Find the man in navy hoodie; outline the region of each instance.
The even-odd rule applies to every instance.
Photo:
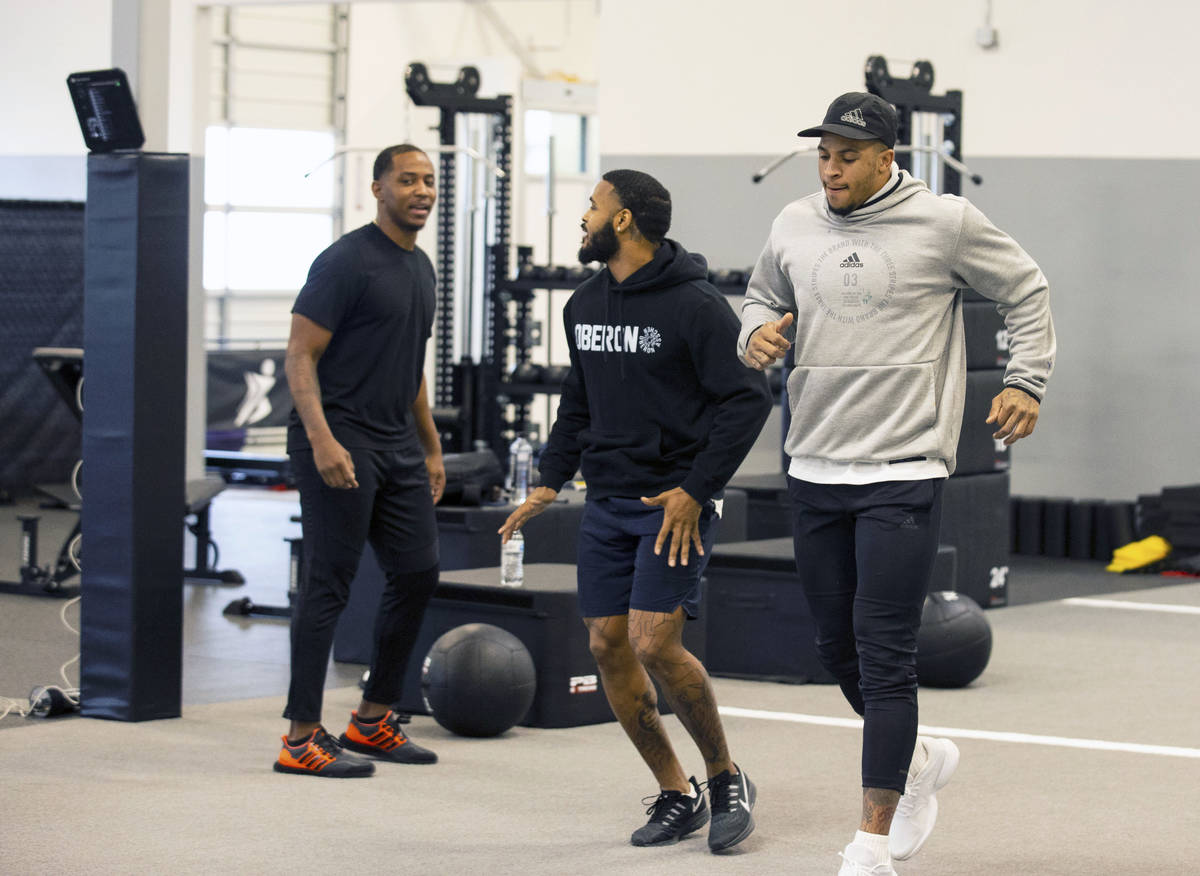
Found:
[[[555,422],[540,461],[541,484],[499,529],[503,540],[552,503],[563,484],[581,468],[588,492],[578,547],[578,600],[609,705],[661,787],[646,824],[630,837],[637,846],[669,845],[710,821],[701,786],[681,766],[661,721],[652,676],[704,757],[711,810],[708,847],[717,852],[741,842],[754,830],[755,785],[731,759],[707,671],[680,641],[685,620],[697,616],[702,571],[713,540],[717,499],[755,441],[772,404],[764,377],[740,366],[735,350],[740,323],[727,302],[707,281],[706,261],[665,237],[671,218],[670,194],[657,180],[636,170],[607,172],[595,188],[582,221],[581,263],[602,262],[607,266],[582,284],[564,307],[571,362]]]

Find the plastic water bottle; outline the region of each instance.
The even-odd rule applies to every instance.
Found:
[[[525,501],[528,495],[532,464],[532,446],[524,435],[518,435],[516,439],[511,443],[509,451],[510,472],[509,481],[509,488],[512,500],[515,504],[520,505]]]
[[[501,586],[512,587],[523,587],[523,564],[525,544],[522,533],[518,530],[511,534],[507,542],[502,545],[501,554]]]

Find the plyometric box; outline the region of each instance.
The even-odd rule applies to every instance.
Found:
[[[834,683],[834,679],[819,662],[815,643],[816,629],[796,571],[792,538],[776,538],[715,547],[707,570],[708,592],[707,668],[716,675],[795,683]],[[931,591],[955,589],[958,552],[953,546],[940,545],[929,587]]]
[[[708,590],[707,668],[711,674],[792,683],[830,683],[835,681],[818,662],[815,640],[815,627],[796,573],[792,538],[774,538],[715,546],[706,571]]]
[[[428,606],[404,679],[402,695],[396,709],[415,714],[427,713],[420,689],[421,668],[426,654],[439,636],[454,628],[468,623],[488,623],[511,632],[525,645],[535,664],[537,688],[533,704],[520,725],[553,728],[600,723],[615,720],[599,681],[598,669],[588,646],[588,634],[578,611],[575,567],[569,564],[525,564],[523,588],[499,587],[500,568],[494,567],[445,572]],[[347,628],[344,614],[335,642],[335,660],[357,663],[369,663],[374,620]],[[384,582],[372,553],[366,552],[355,586],[365,583],[373,589],[376,604]],[[702,619],[686,623],[683,642],[702,661],[705,657],[705,629]],[[659,709],[665,714],[671,710],[659,692]]]
[[[1008,605],[1009,547],[1009,473],[997,473],[954,476],[946,480],[944,490],[940,542],[957,548],[958,581],[955,590],[969,596],[984,608]]]
[[[510,504],[482,506],[437,506],[436,511],[440,550],[440,566],[442,570],[476,569],[500,565],[500,544],[498,530],[517,506]],[[565,490],[546,510],[528,521],[523,528],[526,563],[572,563],[576,561],[578,533],[585,505],[585,493]]]
[[[1004,389],[1004,369],[992,369],[976,371],[968,371],[966,375],[964,414],[957,450],[956,475],[963,475],[1006,471],[1010,468],[1011,455],[1010,448],[1001,441],[992,437],[997,426],[986,422],[993,398]]]
[[[442,570],[475,569],[500,565],[500,537],[496,532],[516,507],[512,503],[486,506],[453,506],[439,505],[436,509],[441,559]],[[564,490],[550,507],[523,526],[526,563],[556,563],[575,564],[577,557],[578,534],[586,502],[586,491]],[[747,537],[747,496],[742,490],[725,490],[721,519],[716,531],[717,541],[741,541]]]
[[[786,476],[782,471],[777,473],[735,476],[730,482],[730,493],[736,491],[746,496],[745,527],[745,540],[757,540],[790,537],[792,528]],[[723,540],[733,542],[732,538]]]

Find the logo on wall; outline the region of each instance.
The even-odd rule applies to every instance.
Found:
[[[248,426],[266,419],[273,412],[269,396],[276,383],[274,359],[262,359],[258,373],[248,371],[243,374],[246,386],[245,394],[236,414],[234,422],[236,427]]]
[[[569,694],[591,693],[598,691],[598,679],[597,675],[574,676],[569,678]]]
[[[639,340],[639,345],[643,352],[648,353],[653,353],[661,346],[662,338],[659,332],[654,327],[645,327],[641,333]]]

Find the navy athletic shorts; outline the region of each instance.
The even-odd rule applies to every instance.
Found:
[[[689,618],[695,618],[699,612],[700,580],[713,544],[717,519],[714,502],[706,503],[698,520],[705,555],[697,555],[694,543],[690,547],[688,566],[681,565],[678,558],[674,567],[667,565],[671,539],[664,544],[661,555],[654,555],[654,545],[663,520],[664,509],[645,505],[638,499],[610,497],[586,502],[579,533],[577,571],[580,614],[584,617],[602,617],[628,614],[631,609],[669,614],[682,605]]]

